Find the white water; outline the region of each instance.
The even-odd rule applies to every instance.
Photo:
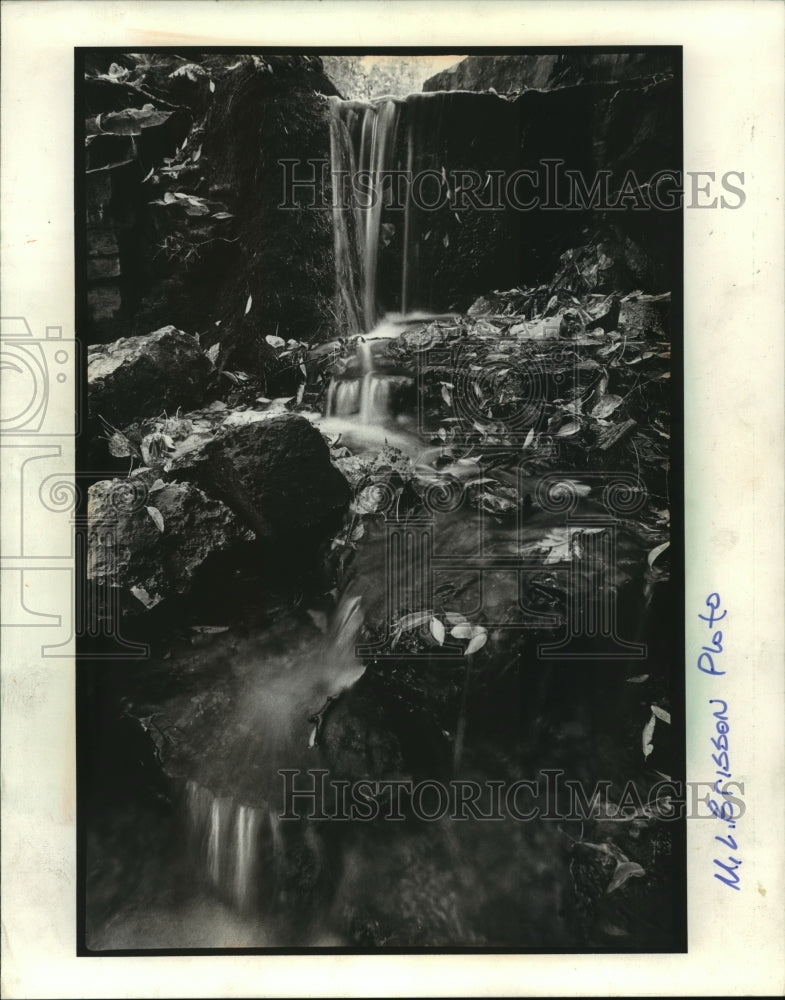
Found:
[[[323,639],[287,643],[287,653],[276,654],[277,643],[254,658],[245,649],[236,655],[242,660],[236,671],[241,677],[230,719],[223,722],[230,731],[241,735],[222,760],[205,759],[206,774],[195,776],[185,784],[184,811],[189,847],[198,864],[203,880],[222,901],[241,913],[255,913],[263,900],[269,900],[276,881],[277,865],[284,848],[279,818],[281,783],[279,768],[319,767],[318,750],[308,750],[314,728],[308,718],[323,707],[328,696],[335,696],[351,688],[363,674],[366,666],[353,653],[363,618],[361,597],[346,592],[338,604]],[[243,790],[224,795],[220,792],[238,786]]]
[[[389,172],[406,170],[410,176],[424,167],[436,172],[443,167],[443,123],[456,94],[438,93],[413,94],[405,99],[381,98],[370,102],[330,99],[330,135],[333,195],[334,243],[338,313],[348,333],[366,332],[373,329],[379,317],[379,258],[383,232],[382,217],[385,207],[399,200],[383,177]],[[421,305],[428,306],[427,295],[419,289],[419,241],[427,237],[421,216],[430,214],[414,208],[408,190],[400,206],[388,214],[394,228],[401,228],[398,286],[401,313],[406,314]],[[357,191],[346,178],[356,178],[359,172],[367,172]]]

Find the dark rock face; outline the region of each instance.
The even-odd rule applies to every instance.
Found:
[[[218,97],[206,120],[204,154],[210,165],[208,181],[211,195],[224,201],[237,219],[229,238],[237,238],[241,253],[238,266],[227,272],[214,305],[220,318],[221,363],[263,373],[270,354],[264,337],[271,335],[311,342],[327,339],[334,329],[332,314],[335,278],[335,266],[328,166],[330,146],[327,102],[322,95],[338,95],[335,87],[322,72],[321,61],[312,57],[280,57],[281,61],[272,63],[272,73],[238,70]],[[292,176],[297,180],[313,178],[313,185],[294,189],[287,209],[284,191],[285,173],[281,160],[296,162]],[[307,164],[309,158],[324,162],[325,169]],[[233,248],[223,244],[221,254]]]
[[[90,487],[88,505],[91,541],[88,554],[88,579],[132,594],[146,608],[152,608],[167,598],[187,594],[197,572],[210,557],[252,537],[227,507],[188,483],[169,483],[150,493],[141,481],[102,480]],[[107,545],[106,535],[114,536],[115,545]]]
[[[188,64],[179,57],[136,55],[105,50],[87,57],[82,97],[91,140],[86,159],[88,174],[88,252],[91,273],[84,318],[88,343],[132,335],[169,323],[226,343],[224,363],[260,372],[270,355],[264,337],[271,334],[309,341],[331,331],[334,270],[330,211],[304,211],[313,194],[299,191],[292,211],[278,210],[282,197],[281,157],[301,161],[307,173],[307,159],[328,160],[329,139],[324,96],[338,93],[315,56],[192,55]],[[153,113],[137,135],[110,133],[107,116],[135,114],[149,105]],[[194,195],[206,204],[206,212],[191,214],[164,197],[174,195]],[[330,199],[317,167],[316,199]],[[116,243],[108,261],[94,259],[109,253],[96,245]],[[187,148],[180,146],[192,123],[194,139]]]
[[[126,425],[135,418],[160,414],[165,410],[175,411],[179,407],[190,407],[203,399],[213,366],[194,337],[172,326],[168,326],[146,335],[119,339],[108,344],[91,346],[88,355],[88,406],[91,420],[101,416],[116,426]]]
[[[331,463],[327,446],[321,434],[305,418],[286,412],[275,411],[271,413],[248,411],[245,422],[230,419],[221,426],[215,436],[202,438],[192,449],[174,458],[170,475],[192,479],[210,494],[220,498],[246,521],[261,538],[274,537],[280,542],[302,532],[320,532],[338,524],[348,506],[350,490],[343,476]]]
[[[654,52],[606,53],[564,53],[541,55],[493,55],[471,56],[426,80],[423,86],[424,91],[470,90],[475,91],[494,89],[499,93],[517,92],[529,89],[549,90],[581,83],[631,80],[672,71],[673,56],[669,53]]]
[[[527,90],[511,100],[491,93],[434,93],[407,99],[406,110],[424,151],[415,165],[418,169],[443,165],[448,173],[468,168],[489,176],[477,207],[445,205],[422,221],[414,214],[415,245],[409,249],[409,272],[420,280],[409,282],[415,307],[465,309],[476,297],[494,287],[550,282],[566,250],[592,244],[597,272],[589,286],[593,289],[665,291],[677,283],[681,240],[680,211],[668,210],[666,187],[657,192],[662,202],[651,201],[651,187],[660,171],[680,172],[680,90],[672,73],[658,76],[620,82],[584,82],[549,90]],[[399,273],[400,242],[396,233],[380,254],[380,292],[387,307],[397,305],[387,277]],[[500,171],[502,188],[493,211],[484,206],[492,204],[490,173]],[[400,229],[400,221],[391,210],[382,218]],[[522,181],[511,183],[521,170]]]

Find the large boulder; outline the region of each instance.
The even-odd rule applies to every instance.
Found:
[[[212,370],[212,364],[194,336],[169,325],[149,334],[124,338],[105,344],[91,345],[88,351],[88,405],[90,418],[102,417],[118,427],[130,423],[132,419],[194,406],[203,399]]]
[[[320,432],[304,417],[282,410],[246,411],[230,414],[212,430],[209,419],[194,421],[191,435],[178,446],[169,464],[168,475],[190,480],[237,512],[260,538],[274,538],[281,542],[305,534],[317,534],[339,525],[349,503],[350,489],[345,479],[331,462],[328,448]]]
[[[87,575],[89,580],[131,594],[146,608],[152,608],[166,598],[183,595],[190,591],[196,574],[211,556],[228,549],[239,542],[252,540],[252,534],[225,505],[188,483],[153,483],[149,489],[140,479],[125,480],[102,480],[89,487],[88,514],[90,529]]]

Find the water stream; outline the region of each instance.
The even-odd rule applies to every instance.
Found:
[[[230,678],[207,706],[186,692],[169,702],[168,709],[199,746],[200,771],[185,767],[180,809],[192,879],[236,918],[247,918],[251,943],[353,943],[336,937],[331,922],[347,922],[372,897],[370,924],[387,905],[399,908],[411,925],[412,943],[439,940],[453,946],[484,942],[475,929],[482,926],[494,943],[538,942],[539,925],[547,925],[548,944],[556,945],[562,937],[559,890],[549,864],[566,849],[557,830],[523,825],[456,829],[439,823],[413,831],[405,824],[392,831],[325,831],[323,825],[282,821],[280,769],[324,768],[350,750],[334,746],[329,762],[322,749],[322,726],[330,726],[332,698],[347,699],[367,668],[354,652],[365,614],[384,600],[384,524],[370,529],[357,558],[357,574],[322,624],[323,636],[304,635],[288,624],[281,634],[256,629],[234,646],[220,638],[202,657],[200,669]],[[381,317],[390,307],[379,299],[379,256],[384,237],[382,172],[399,167],[409,170],[440,163],[441,121],[458,95],[436,95],[362,102],[331,99],[330,136],[335,201],[333,211],[337,296],[347,335],[358,335],[356,353],[328,386],[320,429],[330,437],[339,435],[352,452],[371,453],[388,444],[398,447],[436,479],[450,472],[466,477],[466,466],[445,467],[438,448],[415,431],[414,375],[385,358],[385,344],[428,315],[413,310],[447,305],[425,301],[420,293],[418,220],[407,202],[399,222],[398,314]],[[453,555],[463,552],[512,559],[516,553],[516,526],[494,522],[482,536],[480,512],[466,505],[440,521],[440,547]],[[300,909],[313,907],[314,920],[278,939],[273,916],[262,931],[254,921],[298,899]],[[343,176],[367,170],[372,197],[368,206],[342,207],[337,196]],[[374,720],[351,745],[349,773],[373,774]],[[509,614],[511,585],[497,582],[484,595],[486,613]],[[538,515],[527,530],[531,536],[548,533],[562,517]],[[517,887],[523,883],[534,893],[524,908]],[[367,758],[357,765],[351,756],[362,743]],[[494,774],[491,757],[484,773]]]

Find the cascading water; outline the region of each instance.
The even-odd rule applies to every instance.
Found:
[[[354,655],[355,642],[363,620],[360,597],[346,592],[335,610],[328,630],[321,641],[299,641],[292,635],[286,635],[287,654],[279,652],[280,636],[261,657],[241,651],[235,671],[238,685],[231,732],[243,734],[229,746],[219,742],[202,771],[186,781],[182,804],[186,840],[202,884],[234,911],[251,916],[276,906],[281,864],[287,845],[295,842],[314,859],[320,848],[304,824],[297,823],[284,830],[279,817],[284,807],[279,769],[291,768],[303,770],[321,766],[319,724],[312,720],[361,677],[366,667]]]
[[[512,105],[496,95],[456,91],[414,94],[403,98],[381,98],[368,102],[330,98],[330,139],[337,310],[342,328],[349,334],[370,332],[384,312],[397,311],[405,315],[416,309],[438,311],[450,306],[454,292],[467,293],[464,282],[446,281],[453,290],[445,299],[444,274],[482,284],[499,278],[508,262],[515,272],[516,245],[511,214],[503,221],[497,212],[476,208],[481,193],[488,202],[501,174],[514,165],[519,148],[517,119]],[[465,243],[466,250],[444,267],[444,251],[451,247],[450,231],[457,235],[464,229],[473,238]],[[508,242],[499,242],[503,230]],[[478,275],[484,266],[488,274]]]
[[[448,226],[465,224],[448,203],[456,192],[446,170],[481,163],[498,167],[498,152],[489,152],[478,133],[513,134],[508,103],[493,95],[458,92],[412,94],[402,99],[386,97],[367,102],[330,97],[330,137],[337,313],[343,332],[375,340],[398,336],[415,309],[431,310],[448,306],[432,288],[441,253],[449,244]],[[371,346],[360,339],[354,364],[329,385],[324,414],[329,418],[354,418],[363,425],[389,424],[396,411],[396,402],[411,381],[404,372],[379,369]],[[392,309],[398,309],[398,324],[391,323]],[[441,205],[433,211],[429,206],[436,201]]]

